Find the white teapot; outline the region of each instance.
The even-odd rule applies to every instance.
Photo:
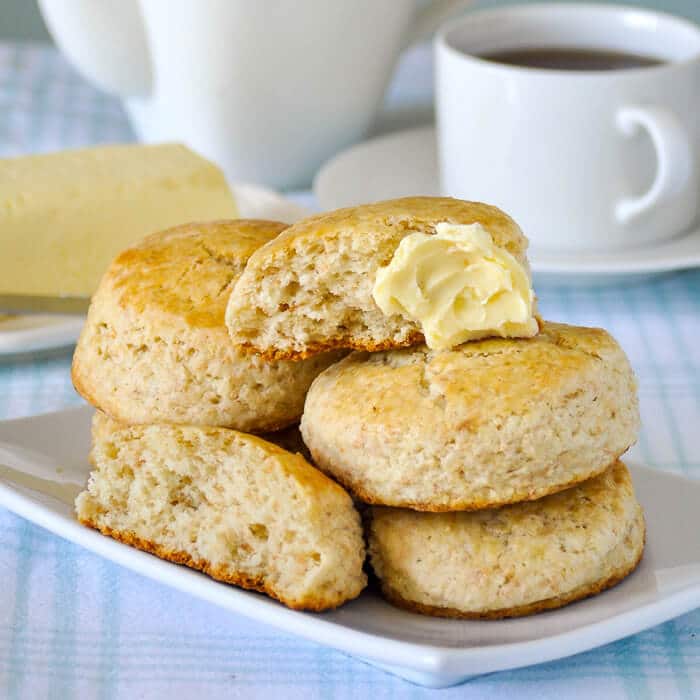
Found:
[[[219,164],[230,179],[252,181],[285,188],[306,186],[322,162],[341,148],[361,138],[371,124],[401,47],[432,32],[443,19],[468,5],[470,0],[441,0],[428,4],[413,0],[40,0],[41,11],[58,45],[82,74],[100,87],[121,96],[136,132],[145,142],[181,141]]]

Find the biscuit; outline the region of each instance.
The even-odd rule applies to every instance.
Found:
[[[433,511],[472,510],[541,498],[601,473],[635,442],[639,420],[635,378],[626,356],[614,339],[604,330],[544,322],[540,335],[529,339],[493,339],[467,343],[447,352],[434,352],[422,347],[373,354],[353,353],[318,376],[308,393],[300,430],[316,465],[366,503]]]
[[[530,275],[526,256],[527,240],[513,220],[497,208],[484,204],[439,197],[412,197],[339,210],[311,217],[296,223],[252,255],[245,270],[233,288],[226,313],[226,320],[233,343],[269,358],[304,358],[329,349],[342,348],[375,351],[419,344],[424,340],[421,325],[396,312],[386,317],[373,298],[373,287],[379,268],[389,264],[403,238],[415,233],[433,234],[438,223],[480,224],[491,236],[495,245],[507,251]]]
[[[262,439],[267,440],[290,452],[301,454],[309,463],[313,460],[302,439],[298,424],[295,424],[281,430],[260,435]],[[111,434],[132,426],[114,420],[101,411],[96,410],[91,420],[91,431],[92,443],[95,444],[108,439]]]
[[[633,571],[642,557],[645,535],[643,512],[635,497],[628,469],[620,461],[601,475],[570,489],[537,501],[477,512],[427,513],[382,507],[371,507],[368,542],[370,560],[388,600],[401,607],[425,614],[448,617],[493,619],[526,615],[558,607],[595,594],[618,583]]]
[[[259,357],[244,354],[232,346],[223,319],[230,290],[242,272],[250,254],[285,228],[285,224],[258,220],[233,220],[188,224],[146,237],[141,243],[121,253],[110,266],[92,300],[87,320],[74,354],[72,376],[75,388],[86,400],[116,420],[129,424],[170,423],[218,426],[259,433],[276,430],[299,421],[305,394],[314,377],[339,356],[331,354],[316,357],[302,363],[268,362]]]
[[[104,421],[96,433],[90,459],[94,466],[86,489],[75,501],[79,521],[111,537],[168,560],[203,571],[216,579],[266,593],[292,608],[318,610],[333,608],[358,595],[367,581],[363,572],[364,548],[360,519],[347,492],[301,458],[257,437],[225,429],[159,425],[129,427],[111,432]]]

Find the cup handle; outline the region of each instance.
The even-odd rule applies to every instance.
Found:
[[[631,222],[640,216],[685,191],[694,182],[693,173],[695,167],[692,155],[692,145],[689,137],[679,119],[670,110],[657,106],[631,106],[620,109],[616,116],[617,127],[627,137],[632,137],[642,129],[647,131],[653,143],[657,158],[657,169],[654,181],[646,193],[638,197],[624,198],[617,203],[615,213],[617,220],[624,225]]]
[[[437,29],[442,23],[458,12],[473,4],[474,0],[438,0],[431,3],[419,12],[416,16],[412,25],[403,39],[401,48],[404,49],[419,41],[429,38]]]

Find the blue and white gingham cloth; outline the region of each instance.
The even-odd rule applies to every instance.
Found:
[[[319,698],[509,698],[700,698],[700,610],[620,642],[561,661],[476,679],[454,689],[435,691],[418,688],[339,653],[281,633],[169,589],[120,568],[0,509],[0,699],[123,698],[278,698],[308,700]],[[620,340],[630,357],[640,381],[643,428],[635,456],[659,468],[700,478],[700,270],[667,276],[643,285],[596,289],[538,288],[543,316],[571,323],[604,326]],[[15,154],[133,138],[118,103],[88,87],[51,48],[0,45],[0,154]],[[69,382],[69,354],[48,360],[0,364],[0,419],[43,412],[80,403]]]

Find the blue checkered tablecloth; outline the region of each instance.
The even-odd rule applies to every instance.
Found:
[[[0,698],[36,700],[42,698],[286,698],[425,698],[688,698],[700,697],[700,610],[615,644],[561,661],[477,679],[454,689],[432,691],[418,688],[336,652],[284,634],[219,609],[128,572],[0,509]],[[646,284],[601,289],[539,288],[543,316],[571,323],[602,326],[614,333],[628,353],[640,380],[643,430],[634,455],[659,468],[700,478],[700,270],[663,277]],[[46,47],[0,45],[0,154],[16,154],[133,138],[119,103],[89,88],[52,49]],[[50,411],[81,402],[70,386],[68,353],[54,358],[0,364],[0,419]]]

